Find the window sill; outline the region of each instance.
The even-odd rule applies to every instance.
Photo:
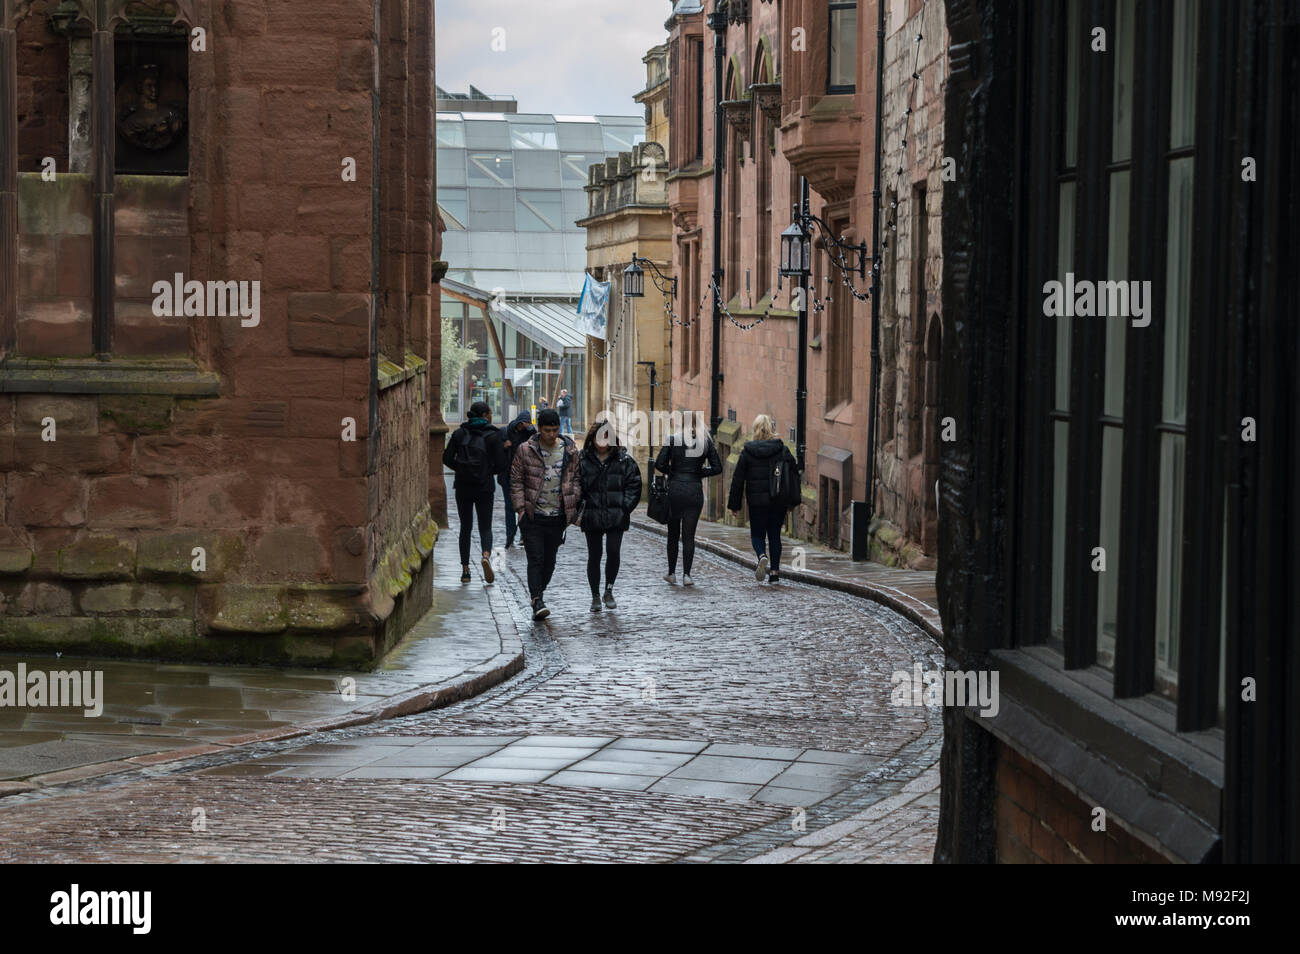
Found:
[[[91,358],[35,358],[11,357],[0,362],[0,393],[144,394],[167,395],[194,397],[217,397],[220,393],[220,376],[187,359],[119,357],[102,360]]]
[[[1043,769],[1089,804],[1101,806],[1126,830],[1163,853],[1188,862],[1200,862],[1212,854],[1218,841],[1224,781],[1223,732],[1175,733],[1172,709],[1165,700],[1146,697],[1117,700],[1109,696],[1108,680],[1092,670],[1064,671],[1060,655],[1047,647],[992,651],[1000,672],[1000,710],[987,719],[968,709],[968,717]]]
[[[853,408],[851,401],[844,401],[830,409],[824,414],[824,421],[831,423],[837,423],[852,426],[854,422],[852,410]]]

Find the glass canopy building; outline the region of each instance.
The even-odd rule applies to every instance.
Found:
[[[574,426],[587,419],[582,402],[586,339],[577,322],[576,310],[586,263],[585,232],[573,223],[587,216],[588,167],[645,141],[644,117],[574,116],[466,111],[437,113],[437,199],[445,230],[442,256],[450,265],[442,287],[442,314],[459,325],[462,341],[473,342],[480,355],[465,372],[447,413],[449,423],[461,420],[468,405],[477,399],[489,402],[496,420],[567,388],[575,399]]]

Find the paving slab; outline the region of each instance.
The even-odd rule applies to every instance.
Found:
[[[88,671],[103,673],[102,713],[87,719],[81,709],[0,709],[0,780],[29,778],[124,758],[188,750],[203,743],[247,744],[274,730],[316,731],[350,721],[364,722],[448,704],[489,688],[523,668],[523,646],[513,625],[500,627],[497,619],[509,620],[509,613],[491,606],[502,599],[487,588],[460,585],[455,537],[443,532],[434,548],[434,606],[372,672],[363,672],[130,661],[32,654],[0,654],[0,670],[16,671],[21,662],[30,670]]]

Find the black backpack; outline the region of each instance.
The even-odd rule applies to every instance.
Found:
[[[479,429],[467,430],[465,439],[456,457],[457,475],[481,485],[490,483],[495,468],[492,453],[487,443],[489,432]]]
[[[781,451],[771,466],[769,477],[769,498],[773,506],[781,505],[792,507],[802,503],[801,483],[796,462],[790,458],[786,451]]]

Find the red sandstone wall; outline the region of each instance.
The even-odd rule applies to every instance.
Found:
[[[26,19],[19,23],[17,32],[18,62],[17,108],[19,172],[40,172],[44,156],[56,157],[59,172],[67,172],[69,102],[66,79],[68,72],[68,46],[66,38],[54,34],[49,28],[47,16],[58,4],[57,0],[35,0]]]
[[[209,52],[191,54],[191,171],[180,208],[123,177],[118,186],[118,354],[185,352],[220,375],[221,397],[0,395],[0,610],[10,644],[92,645],[102,632],[101,650],[331,662],[364,661],[381,640],[391,612],[408,625],[425,594],[409,600],[413,576],[428,584],[428,382],[423,370],[377,395],[381,443],[370,453],[371,352],[373,4],[368,0],[198,5],[209,31]],[[411,162],[393,251],[413,300],[398,304],[402,345],[430,354],[428,252],[431,247],[432,163]],[[260,325],[242,328],[239,318],[153,319],[145,290],[182,267],[189,280],[261,281]],[[37,268],[37,243],[29,241],[27,291],[88,304],[69,283],[89,266],[76,267],[67,216],[59,217],[53,262]],[[429,17],[407,19],[419,42],[432,48]],[[200,574],[189,568],[192,546],[205,547],[209,566]],[[40,421],[57,419],[58,441],[41,441]],[[54,353],[88,353],[88,341],[71,347],[65,334]],[[357,182],[341,178],[343,158],[356,158]],[[431,71],[432,52],[407,67]],[[168,229],[178,220],[189,234],[189,244]],[[355,423],[355,441],[343,440],[345,418]],[[432,116],[411,128],[432,133]]]

